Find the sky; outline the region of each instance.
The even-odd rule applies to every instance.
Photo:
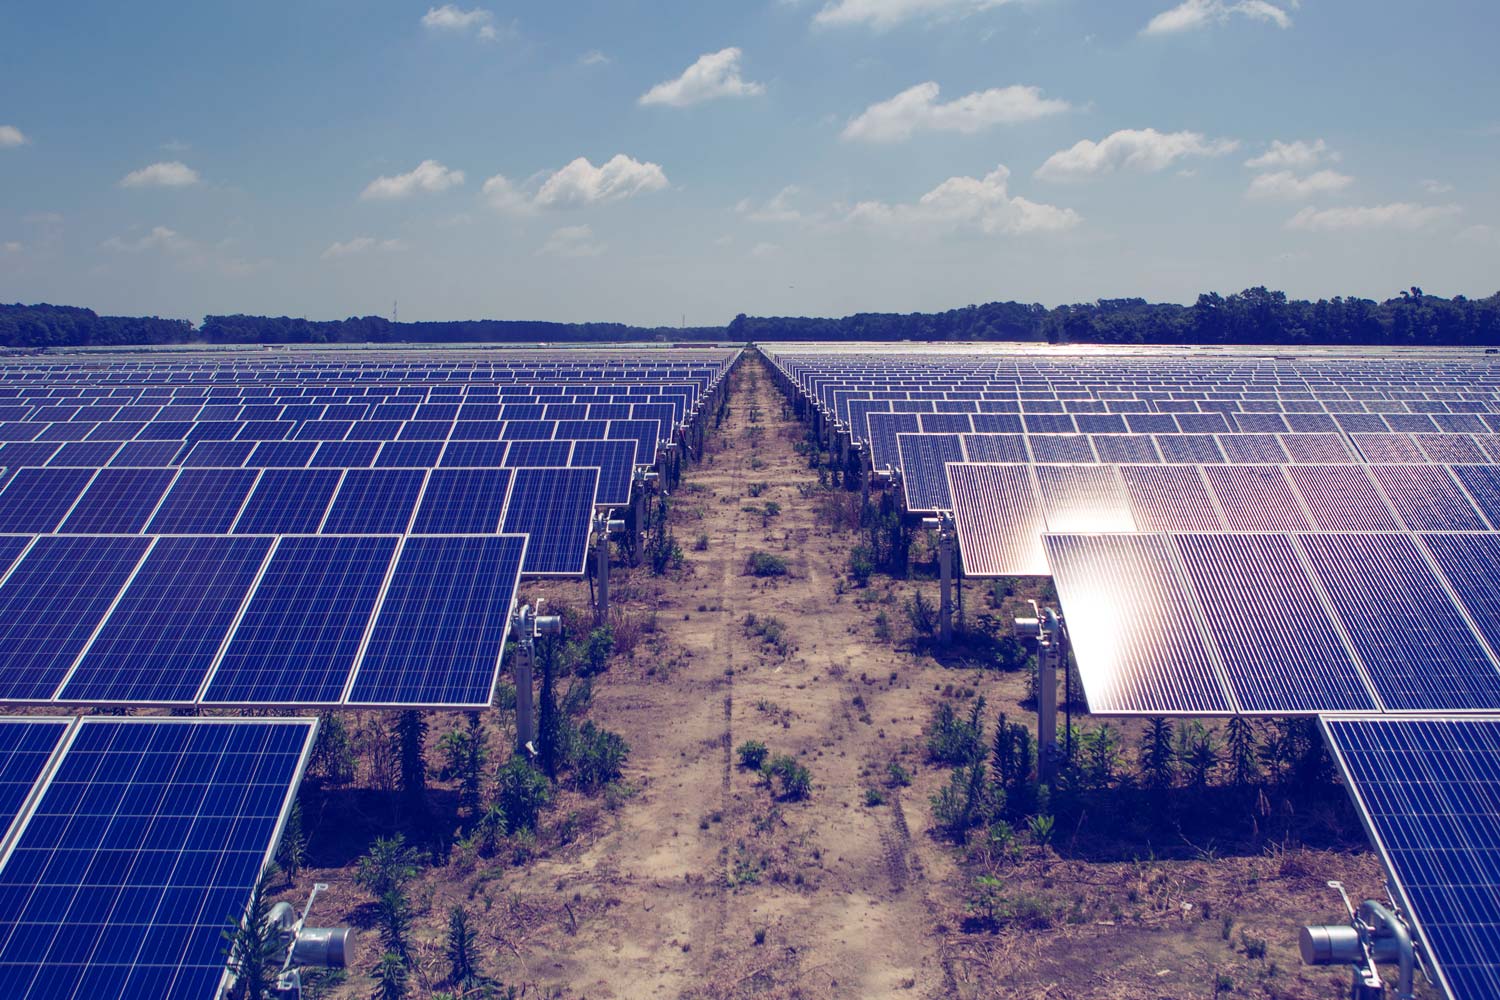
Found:
[[[508,319],[719,325],[736,316],[932,311],[1003,299],[1056,304],[1126,296],[1191,303],[1199,292],[1267,285],[1297,297],[1389,297],[1414,284],[1431,294],[1485,296],[1500,290],[1500,59],[1500,7],[1480,0],[1360,0],[568,0],[437,4],[399,0],[259,0],[254,4],[17,0],[0,10],[0,300],[85,305],[103,313],[191,318],[236,312],[330,319],[398,311],[401,320]]]

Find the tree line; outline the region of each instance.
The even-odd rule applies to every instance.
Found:
[[[398,323],[374,315],[330,321],[243,315],[209,315],[199,325],[178,318],[101,316],[88,309],[53,305],[0,305],[0,348],[193,344],[599,343],[641,341],[981,341],[1131,344],[1223,344],[1422,346],[1500,346],[1500,293],[1481,299],[1432,297],[1416,286],[1382,302],[1356,297],[1291,301],[1285,293],[1257,286],[1235,294],[1203,293],[1194,304],[1152,303],[1137,297],[1051,307],[1010,301],[968,306],[939,313],[863,313],[839,318],[738,316],[726,327],[644,327],[613,323],[563,323],[491,320]]]

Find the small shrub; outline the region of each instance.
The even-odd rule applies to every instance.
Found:
[[[877,807],[884,804],[885,799],[883,793],[877,788],[872,787],[866,789],[864,795],[865,806],[872,808]]]
[[[751,740],[743,743],[737,748],[739,763],[742,768],[759,771],[762,767],[768,755],[768,748],[763,742]]]
[[[620,779],[624,763],[629,753],[629,746],[620,735],[596,726],[590,721],[585,721],[574,737],[572,762],[574,782],[581,791],[592,792]]]
[[[857,545],[851,550],[849,558],[849,574],[852,580],[860,587],[867,586],[875,568],[872,550],[866,545]]]
[[[694,551],[701,552],[707,551],[709,547],[709,535],[705,532],[699,534],[695,540],[692,547]]]
[[[909,623],[917,639],[929,639],[936,634],[938,626],[938,617],[937,610],[931,601],[919,591],[915,591],[907,602],[906,611]]]
[[[800,763],[791,755],[781,754],[771,759],[762,768],[769,784],[773,778],[780,784],[779,798],[788,801],[796,801],[806,798],[811,790],[811,777],[809,769]]]
[[[746,574],[761,578],[782,577],[789,575],[789,568],[785,558],[758,550],[751,553],[746,562]]]
[[[910,786],[912,779],[910,774],[900,763],[893,761],[888,764],[887,771],[887,784],[892,787],[906,787]]]
[[[766,482],[757,482],[749,485],[748,489],[748,493],[751,498],[758,498],[763,494],[767,487]]]
[[[497,802],[504,815],[508,829],[514,833],[535,830],[541,809],[551,800],[551,788],[546,776],[522,757],[516,755],[500,768],[497,777],[498,789]]]
[[[888,643],[892,641],[893,635],[889,616],[886,611],[882,610],[874,618],[874,637],[879,641]]]

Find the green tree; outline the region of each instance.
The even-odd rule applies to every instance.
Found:
[[[1221,764],[1221,755],[1217,736],[1200,722],[1194,720],[1179,726],[1177,756],[1187,773],[1190,787],[1201,790],[1207,787],[1214,772]]]
[[[400,775],[401,789],[408,804],[421,811],[425,811],[425,795],[427,766],[425,742],[428,727],[422,712],[414,710],[400,712],[394,734],[400,765]]]
[[[221,933],[226,942],[225,952],[231,974],[236,977],[235,996],[238,1000],[270,1000],[281,966],[280,940],[267,926],[271,905],[268,896],[268,889],[276,867],[269,864],[253,889],[245,912],[239,917],[229,917],[229,927]]]
[[[497,800],[511,832],[535,829],[542,809],[551,801],[551,788],[546,776],[519,755],[513,755],[497,774]]]
[[[467,911],[460,905],[455,905],[449,912],[446,952],[450,967],[450,982],[462,987],[468,987],[478,976],[476,958],[478,934],[472,925]]]
[[[1173,744],[1173,733],[1169,722],[1164,717],[1151,717],[1147,723],[1147,728],[1142,737],[1141,754],[1141,766],[1147,787],[1159,790],[1170,788],[1175,782],[1177,762]]]
[[[360,859],[355,881],[378,899],[394,889],[403,889],[417,873],[417,852],[406,845],[404,835],[399,833],[390,838],[378,838],[364,857]]]
[[[378,905],[380,934],[383,946],[387,952],[398,954],[405,960],[410,959],[410,935],[413,917],[410,902],[403,887],[398,886],[390,889],[381,896]]]
[[[295,799],[289,812],[286,824],[276,854],[276,864],[291,879],[295,879],[306,863],[307,851],[307,842],[300,799]]]
[[[371,995],[371,1000],[407,1000],[409,993],[409,976],[407,964],[400,954],[385,952],[374,970],[375,988]]]
[[[1230,718],[1226,728],[1228,760],[1232,784],[1236,787],[1242,788],[1259,780],[1261,775],[1259,761],[1259,744],[1253,723],[1243,716],[1235,715]]]
[[[329,711],[320,714],[317,736],[309,758],[309,772],[320,781],[333,786],[342,786],[351,782],[355,774],[356,759],[352,737],[342,715]]]

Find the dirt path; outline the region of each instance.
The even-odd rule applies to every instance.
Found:
[[[641,791],[616,814],[619,825],[575,859],[539,862],[523,874],[524,889],[573,893],[588,916],[573,934],[527,948],[531,977],[591,997],[637,998],[942,996],[946,993],[925,895],[924,871],[945,859],[925,856],[911,838],[902,801],[889,789],[885,805],[866,806],[864,789],[880,786],[903,737],[920,726],[890,644],[872,645],[857,633],[864,613],[838,591],[849,545],[817,527],[815,505],[801,495],[818,481],[794,446],[803,434],[757,358],[738,370],[731,412],[704,462],[690,468],[674,502],[676,531],[691,570],[657,599],[658,639],[679,666],[665,670],[639,654],[637,671],[615,670],[600,686],[594,717],[625,735],[633,748],[628,776]],[[814,789],[807,801],[778,803],[756,774],[737,766],[735,747],[752,738],[798,758],[812,771]],[[743,626],[746,614],[780,619],[793,650],[784,655]],[[757,549],[787,559],[790,576],[768,582],[745,573],[746,559]],[[769,502],[781,505],[775,517],[745,512]]]

